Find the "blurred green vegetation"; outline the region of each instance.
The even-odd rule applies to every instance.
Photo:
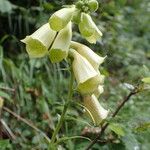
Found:
[[[27,0],[0,0],[0,95],[4,100],[4,106],[10,109],[17,114],[30,121],[38,128],[44,132],[49,137],[51,137],[55,124],[60,116],[67,93],[68,81],[68,77],[67,66],[64,61],[60,64],[51,64],[47,58],[37,59],[30,60],[20,39],[24,38],[28,34],[30,34],[43,24],[47,22],[51,14],[62,7],[62,5],[71,4],[76,1],[70,0],[53,1],[47,0],[37,0],[33,1]],[[107,59],[100,69],[106,77],[105,82],[105,90],[100,99],[103,104],[106,108],[110,109],[110,113],[114,111],[118,104],[130,91],[130,89],[140,83],[142,78],[150,76],[150,24],[150,4],[149,0],[99,0],[100,6],[97,12],[92,14],[94,20],[104,35],[101,40],[98,41],[96,45],[91,45],[84,40],[79,34],[77,27],[74,25],[74,35],[73,39],[86,44],[99,54],[103,56],[107,55]],[[106,132],[105,138],[115,138],[114,140],[104,144],[97,143],[92,150],[149,150],[150,146],[150,92],[146,91],[132,97],[119,114],[112,122],[112,127],[107,129],[115,132]],[[48,145],[41,132],[35,130],[10,114],[3,109],[1,117],[6,124],[2,129],[0,144],[0,150],[14,149],[28,150],[43,150],[48,149]],[[94,130],[96,128],[91,129],[92,124],[85,116],[81,107],[73,103],[68,111],[66,118],[66,122],[64,123],[59,136],[78,136],[82,135],[86,126],[92,131],[90,133],[86,133],[88,137],[92,138],[96,136]],[[79,150],[83,150],[89,142],[87,139],[78,138],[66,141],[64,137],[60,149]],[[74,95],[74,102],[80,102],[81,98],[77,95]],[[11,135],[6,132],[5,126],[10,130]],[[114,124],[119,126],[116,131]],[[11,139],[13,134],[15,138]]]

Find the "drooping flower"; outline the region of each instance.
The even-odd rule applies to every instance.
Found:
[[[72,7],[68,8],[63,8],[57,11],[50,17],[49,22],[51,28],[56,31],[60,31],[62,29],[71,21],[73,14],[75,10],[75,6],[73,5]]]
[[[86,108],[90,114],[90,116],[91,116],[93,120],[96,125],[100,125],[100,124],[102,121],[103,120],[107,118],[109,111],[103,108],[94,94],[92,95],[84,96],[83,100],[83,104]]]
[[[70,49],[69,52],[70,56],[73,57],[72,67],[73,69],[74,75],[76,79],[77,83],[77,88],[78,90],[82,95],[89,94],[93,93],[97,88],[100,83],[101,85],[102,79],[100,73],[96,71],[86,58],[85,58],[79,54],[76,50],[72,49]]]
[[[99,85],[97,89],[94,91],[94,95],[98,98],[104,91],[103,85]]]
[[[102,33],[95,24],[92,19],[90,15],[85,13],[82,13],[81,16],[81,20],[79,24],[79,28],[80,32],[85,39],[91,43],[96,43],[96,42],[100,37],[101,39]]]
[[[69,22],[66,27],[59,31],[57,36],[53,44],[52,45],[50,50],[49,53],[50,58],[51,62],[55,63],[58,62],[62,61],[64,59],[68,56],[68,53],[69,49],[72,36],[72,27],[71,22]]]
[[[94,51],[90,49],[90,48],[83,44],[81,44],[77,42],[72,41],[70,47],[76,50],[78,53],[86,58],[94,68],[96,70],[98,70],[99,66],[99,65],[103,63],[106,57],[102,57],[98,55],[95,53],[94,52]]]
[[[26,38],[22,40],[21,41],[26,44],[26,49],[28,53],[30,58],[39,58],[44,56],[49,53],[48,52],[49,47],[54,39],[54,38],[56,34],[56,32],[51,29],[48,23],[45,24],[32,34],[28,36],[26,36]]]

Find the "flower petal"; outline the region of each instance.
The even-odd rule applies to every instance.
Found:
[[[98,70],[99,66],[99,65],[103,63],[106,57],[102,57],[98,55],[88,47],[84,45],[77,42],[72,41],[70,47],[74,49],[81,55],[85,57],[91,64],[94,68],[96,70]]]
[[[49,53],[50,59],[53,63],[59,62],[66,58],[68,55],[68,51],[69,49],[72,36],[72,29],[71,22],[69,22],[65,28],[59,31],[59,32],[51,48]]]
[[[101,82],[101,77],[100,73],[96,71],[93,67],[88,61],[87,59],[82,56],[76,51],[74,49],[70,49],[70,54],[74,59],[72,65],[73,67],[73,71],[78,85],[77,88],[82,95],[86,94],[93,93]]]
[[[79,28],[80,32],[84,38],[91,43],[96,43],[96,42],[102,35],[101,31],[100,31],[93,21],[90,15],[85,13],[82,13],[81,16],[81,22],[79,24]]]
[[[30,36],[26,36],[26,38],[22,40],[21,41],[26,44],[26,49],[31,59],[32,58],[37,58],[45,56],[48,52],[48,49],[52,42],[56,34],[57,33],[50,28],[48,23],[46,24],[45,24],[32,34]]]
[[[103,85],[99,85],[97,89],[95,90],[94,95],[98,98],[100,95],[101,94],[105,91],[104,90]]]
[[[71,21],[73,14],[74,10],[75,12],[75,8],[74,6],[70,8],[63,8],[57,11],[50,17],[49,22],[51,28],[56,31],[60,31],[62,29]]]
[[[88,110],[92,116],[93,119],[94,117],[94,123],[95,121],[96,125],[101,125],[99,124],[103,121],[102,120],[107,118],[109,111],[103,108],[94,94],[91,96],[85,96],[83,99],[83,104]]]

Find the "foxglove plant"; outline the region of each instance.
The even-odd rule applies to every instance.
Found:
[[[36,58],[43,57],[47,55],[50,59],[52,63],[56,63],[60,62],[64,59],[67,61],[71,61],[70,69],[71,75],[70,85],[69,90],[68,99],[64,107],[62,114],[54,132],[51,139],[51,144],[55,143],[55,140],[58,133],[64,120],[64,117],[70,102],[72,98],[74,77],[76,82],[76,90],[82,95],[83,99],[83,104],[87,111],[90,114],[96,126],[101,124],[102,120],[107,119],[108,111],[103,108],[99,102],[98,99],[100,95],[104,91],[103,86],[104,80],[104,76],[100,73],[99,68],[104,61],[106,57],[102,57],[96,54],[95,52],[85,45],[74,41],[71,41],[72,37],[72,22],[76,23],[79,27],[80,33],[87,41],[91,43],[95,43],[102,36],[101,32],[93,21],[90,15],[90,12],[95,12],[98,8],[98,2],[95,0],[80,0],[74,5],[68,6],[67,8],[63,8],[55,12],[50,18],[48,22],[32,34],[28,36],[21,41],[26,44],[26,49],[28,53],[31,58]]]
[[[47,53],[48,55],[48,50],[55,37],[56,33],[56,31],[52,30],[48,23],[45,24],[32,34],[28,36],[26,36],[26,38],[22,40],[21,41],[26,44],[26,49],[28,53],[30,58],[37,58],[44,57]]]
[[[72,31],[71,22],[69,22],[63,29],[59,31],[57,36],[54,41],[50,49],[49,54],[50,59],[52,63],[60,62],[61,61],[67,57],[68,55],[68,53],[69,49],[72,36]]]

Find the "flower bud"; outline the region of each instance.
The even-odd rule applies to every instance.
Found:
[[[26,38],[22,40],[21,41],[26,44],[26,49],[31,59],[32,58],[37,58],[45,56],[48,52],[48,49],[52,42],[56,34],[56,32],[51,29],[48,23],[46,24],[39,28],[39,29],[29,36],[26,36]]]
[[[99,66],[99,65],[103,63],[106,57],[101,57],[95,53],[93,52],[95,51],[93,51],[88,47],[84,45],[77,42],[72,41],[70,47],[76,50],[78,53],[86,58],[94,68],[96,70],[98,70]]]
[[[54,63],[59,62],[66,58],[68,55],[68,51],[69,49],[72,36],[72,31],[71,22],[69,22],[66,27],[59,31],[59,32],[49,52],[50,60]]]
[[[82,1],[78,1],[76,4],[76,6],[79,10],[82,9],[83,5],[84,7],[84,2]]]
[[[62,29],[71,21],[73,14],[73,13],[75,10],[75,6],[70,7],[72,8],[63,8],[57,11],[50,17],[49,22],[51,28],[56,31],[60,31]]]
[[[81,20],[81,11],[79,9],[75,9],[74,13],[73,14],[72,21],[77,24],[79,24]]]
[[[101,31],[100,31],[93,21],[90,15],[85,13],[82,13],[81,16],[81,20],[79,24],[79,28],[80,32],[85,39],[89,42],[92,43],[96,43],[96,42],[102,35]]]
[[[85,96],[83,99],[83,104],[88,111],[86,112],[89,112],[91,117],[92,117],[93,120],[96,125],[100,125],[100,124],[102,121],[103,120],[107,118],[109,111],[104,109],[99,102],[95,95],[94,94],[91,96]]]
[[[94,12],[98,9],[99,5],[97,1],[98,0],[89,0],[88,4],[91,12]]]
[[[69,54],[70,52],[70,54],[74,59],[72,64],[74,75],[76,79],[78,86],[77,84],[77,88],[81,94],[86,95],[84,94],[89,94],[93,93],[101,82],[101,78],[100,74],[96,71],[88,61],[87,59],[82,56],[76,51],[74,49],[70,49]]]

